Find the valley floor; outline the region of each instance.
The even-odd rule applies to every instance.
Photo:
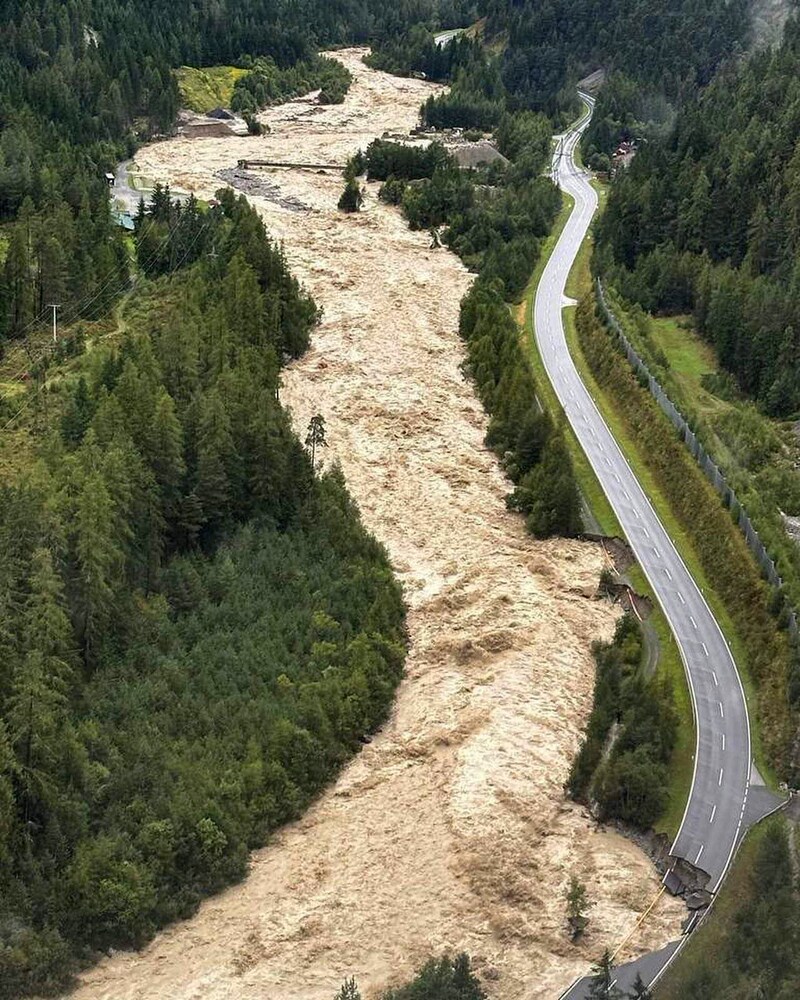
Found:
[[[195,917],[160,934],[142,953],[113,955],[84,976],[75,996],[81,1000],[221,1000],[235,997],[304,1000],[332,997],[345,976],[354,975],[366,997],[403,980],[433,952],[467,949],[492,998],[554,998],[604,950],[623,941],[660,887],[658,877],[645,853],[616,833],[599,829],[582,808],[564,801],[562,787],[591,704],[593,677],[590,641],[611,635],[617,611],[593,598],[602,564],[599,548],[574,541],[537,542],[526,536],[521,519],[505,511],[506,482],[493,455],[482,445],[487,419],[460,369],[464,354],[457,332],[459,302],[471,279],[455,256],[430,248],[426,233],[410,233],[396,210],[380,204],[370,184],[363,213],[346,217],[335,210],[343,182],[339,175],[293,170],[266,175],[281,191],[253,198],[274,237],[284,240],[290,265],[325,310],[308,354],[287,370],[283,395],[302,435],[312,413],[323,413],[329,430],[324,462],[340,461],[366,524],[386,544],[409,601],[410,654],[391,720],[304,817],[255,854],[247,881],[206,902]],[[361,62],[361,49],[338,53],[357,78],[343,106],[322,108],[300,100],[263,114],[273,131],[265,138],[172,140],[142,149],[136,160],[146,175],[210,196],[219,185],[213,174],[247,157],[323,162],[340,161],[384,132],[409,130],[432,85],[370,71]],[[586,938],[577,948],[568,942],[564,926],[564,890],[572,873],[586,882],[594,905]],[[658,947],[678,934],[683,905],[664,897],[625,953]]]

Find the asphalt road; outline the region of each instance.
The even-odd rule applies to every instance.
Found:
[[[131,168],[135,161],[129,159],[118,163],[115,172],[115,181],[114,186],[110,188],[112,206],[133,216],[137,213],[140,200],[143,196],[146,203],[150,201],[153,189],[150,183],[137,169],[132,174],[137,178],[135,187],[132,181]],[[183,201],[188,198],[188,194],[179,188],[171,187],[170,191],[173,200],[177,199]]]
[[[584,119],[560,141],[554,160],[554,180],[576,200],[574,209],[542,275],[534,305],[535,334],[546,370],[569,420],[615,512],[632,549],[666,615],[680,651],[691,691],[696,725],[696,747],[692,785],[683,820],[670,854],[708,874],[707,890],[715,893],[728,867],[742,826],[750,782],[751,752],[748,714],[741,681],[728,645],[700,589],[673,544],[580,377],[567,348],[562,318],[567,278],[597,208],[597,196],[586,173],[577,167],[573,154],[581,133],[588,123],[594,102],[586,98],[590,107]]]
[[[115,173],[115,183],[111,190],[112,204],[121,210],[133,216],[137,212],[140,199],[144,197],[145,201],[149,200],[150,190],[145,188],[137,189],[132,186],[130,176],[130,168],[133,161],[129,159],[118,163]]]

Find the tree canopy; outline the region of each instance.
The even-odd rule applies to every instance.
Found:
[[[737,378],[740,388],[757,400],[770,415],[785,416],[800,412],[800,344],[797,319],[800,303],[797,261],[800,250],[800,158],[797,151],[800,138],[800,25],[790,20],[782,47],[757,54],[744,64],[722,73],[699,98],[684,105],[668,138],[647,144],[616,182],[597,235],[602,250],[597,262],[627,295],[648,309],[675,312],[693,311],[698,330],[714,345],[722,365]]]
[[[125,334],[72,359],[67,374],[54,379],[32,469],[0,490],[0,867],[0,998],[53,989],[98,949],[140,945],[163,923],[190,913],[202,897],[244,874],[248,852],[280,824],[296,817],[386,715],[404,658],[403,603],[383,549],[364,531],[337,467],[317,477],[312,454],[325,443],[322,415],[307,451],[294,435],[278,397],[282,359],[303,352],[317,312],[245,199],[221,190],[216,207],[178,206],[162,191],[137,220],[135,240],[143,257],[153,227],[163,235],[163,252],[127,306]],[[187,255],[184,226],[195,232],[197,244]],[[199,255],[207,239],[217,252]]]

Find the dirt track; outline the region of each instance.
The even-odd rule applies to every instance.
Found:
[[[428,235],[410,233],[396,212],[380,204],[370,188],[364,213],[348,218],[335,211],[342,178],[300,170],[269,175],[292,204],[300,201],[309,211],[283,208],[277,199],[252,198],[275,236],[286,241],[288,260],[326,312],[308,353],[286,373],[284,395],[302,432],[311,413],[322,412],[329,427],[326,460],[339,459],[368,526],[385,543],[407,591],[411,645],[407,669],[390,723],[304,818],[255,854],[249,879],[204,904],[196,917],[161,934],[139,955],[116,955],[86,974],[76,998],[203,1000],[329,1000],[346,975],[355,974],[365,997],[406,978],[429,954],[452,948],[469,950],[492,998],[552,998],[604,950],[625,938],[659,886],[647,857],[618,834],[600,831],[581,808],[565,803],[561,790],[590,705],[593,675],[589,642],[612,631],[615,612],[592,598],[602,561],[598,548],[574,542],[533,543],[503,504],[508,486],[482,441],[487,420],[459,369],[464,354],[457,333],[458,302],[472,279],[445,250],[430,250]],[[136,159],[149,176],[210,195],[215,172],[249,156],[340,159],[383,131],[409,129],[432,86],[368,71],[355,50],[340,54],[357,78],[344,106],[319,110],[312,102],[297,102],[264,114],[274,132],[263,139],[174,140],[147,148]],[[589,932],[580,947],[570,945],[564,931],[564,888],[572,872],[582,876],[594,901]],[[682,907],[666,899],[631,944],[639,949],[658,946],[677,933]]]

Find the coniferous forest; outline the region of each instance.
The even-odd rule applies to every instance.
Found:
[[[383,550],[365,533],[337,469],[318,475],[277,400],[281,359],[302,353],[317,314],[245,200],[221,190],[217,207],[180,206],[159,190],[149,211],[140,213],[135,234],[144,273],[153,276],[128,302],[128,331],[113,347],[94,346],[50,396],[31,470],[1,490],[3,666],[0,703],[0,996],[52,989],[94,949],[142,944],[163,922],[191,913],[201,897],[243,874],[248,851],[300,811],[385,716],[401,672],[404,653],[403,604]]]
[[[783,46],[754,55],[744,66],[721,73],[698,100],[685,105],[667,139],[647,144],[615,186],[598,233],[601,249],[600,263],[625,295],[651,310],[693,313],[699,331],[713,344],[723,367],[733,374],[742,390],[758,401],[770,416],[789,416],[800,410],[800,274],[797,263],[800,246],[800,157],[796,149],[799,118],[800,25],[795,21],[788,24]]]
[[[536,404],[536,387],[507,303],[521,295],[560,205],[545,171],[552,133],[574,116],[576,80],[601,65],[611,72],[586,141],[593,156],[605,157],[622,136],[648,137],[628,172],[615,182],[598,234],[597,262],[626,296],[653,310],[689,311],[739,385],[770,414],[789,417],[800,409],[798,96],[800,26],[791,23],[782,49],[745,58],[749,14],[747,0],[584,0],[398,0],[229,0],[199,5],[189,0],[7,0],[0,25],[0,353],[43,329],[56,301],[70,335],[54,355],[33,356],[22,402],[36,411],[30,461],[0,489],[0,999],[61,990],[73,972],[106,948],[142,945],[164,923],[191,913],[203,897],[244,875],[248,852],[300,813],[385,718],[404,665],[404,607],[385,552],[364,529],[337,467],[322,472],[293,432],[280,400],[280,368],[304,352],[319,314],[247,201],[222,190],[213,206],[177,201],[159,187],[127,237],[112,217],[105,174],[146,140],[171,132],[179,106],[175,67],[232,64],[249,71],[236,85],[234,107],[249,114],[313,77],[333,103],[343,98],[349,76],[317,55],[322,48],[371,42],[375,67],[452,84],[420,110],[427,125],[490,131],[507,163],[467,173],[436,144],[421,152],[378,141],[349,172],[383,180],[382,199],[400,205],[411,227],[431,230],[479,275],[460,312],[469,373],[491,417],[489,437],[515,487],[508,501],[538,536],[581,530],[580,502],[561,430]],[[657,817],[676,725],[669,699],[637,676],[642,637],[626,619],[612,646],[596,648],[599,677],[593,722],[570,779],[576,797],[597,796],[603,816],[646,826]],[[481,995],[465,958],[430,962],[397,997]],[[125,306],[120,336],[86,346],[81,321],[109,320]],[[482,30],[437,47],[432,33],[480,19]],[[606,761],[602,748],[621,711],[628,727]],[[51,357],[73,359],[67,376],[47,382]],[[19,412],[19,399],[3,397],[0,418],[7,428]],[[325,441],[319,416],[308,440]],[[774,846],[787,870],[789,845]]]
[[[507,33],[508,45],[504,52],[502,72],[504,83],[517,102],[553,113],[567,101],[571,106],[575,95],[564,87],[601,66],[623,72],[641,84],[655,86],[674,99],[693,86],[707,84],[720,62],[731,56],[742,43],[748,31],[748,0],[678,0],[672,3],[653,3],[648,0],[587,0],[578,7],[566,0],[507,2],[503,0],[487,0],[490,31]]]

